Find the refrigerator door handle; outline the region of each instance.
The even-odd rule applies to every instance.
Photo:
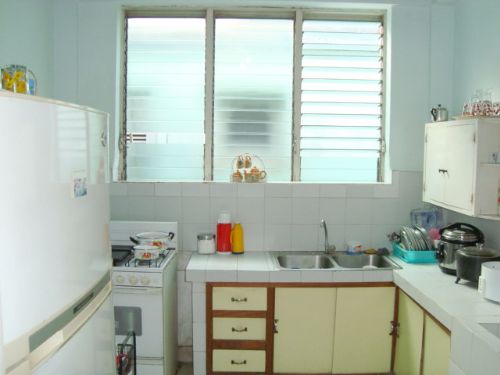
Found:
[[[30,362],[32,369],[47,359],[71,338],[94,314],[101,306],[111,293],[111,282],[107,282],[109,283],[97,294],[95,298],[84,307],[74,318],[74,319],[63,328],[54,334],[50,339],[46,341],[30,353]]]

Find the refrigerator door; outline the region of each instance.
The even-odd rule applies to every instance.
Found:
[[[112,303],[111,298],[109,295],[102,305],[79,331],[47,361],[34,370],[32,374],[41,375],[87,375],[91,374],[100,375],[111,375],[116,374],[114,358],[114,340],[113,336],[114,324],[112,316]]]
[[[22,336],[27,335],[42,322],[58,314],[90,289],[111,268],[111,253],[109,239],[109,214],[107,133],[108,114],[87,108],[41,98],[0,91],[1,134],[0,141],[0,167],[2,171],[2,182],[0,186],[0,205],[2,212],[0,219],[0,294],[2,298],[2,312],[4,341],[6,345]],[[7,367],[11,365],[7,357]]]

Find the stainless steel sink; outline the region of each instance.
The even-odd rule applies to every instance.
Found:
[[[338,266],[343,268],[356,269],[391,269],[398,268],[400,267],[385,256],[376,254],[356,254],[354,255],[343,252],[337,252],[332,255],[333,259]]]
[[[274,258],[277,262],[280,268],[287,269],[331,269],[335,267],[334,263],[331,256],[324,254],[303,254],[305,253],[297,254],[292,254],[288,253],[286,254],[275,254]]]
[[[345,269],[373,269],[390,270],[400,268],[397,264],[393,262],[386,256],[375,254],[349,254],[345,252],[336,252],[329,254],[314,252],[277,252],[272,255],[273,261],[278,268],[290,270],[291,269],[316,269],[320,270],[331,269],[336,269],[340,270]]]

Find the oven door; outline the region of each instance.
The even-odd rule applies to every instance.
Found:
[[[162,288],[124,287],[113,287],[113,298],[115,321],[115,328],[116,342],[120,343],[125,339],[128,332],[133,331],[136,335],[136,357],[163,358],[163,317]]]

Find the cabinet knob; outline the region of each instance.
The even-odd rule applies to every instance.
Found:
[[[274,319],[273,326],[273,333],[279,333],[278,331],[277,324],[279,321],[278,319]]]

